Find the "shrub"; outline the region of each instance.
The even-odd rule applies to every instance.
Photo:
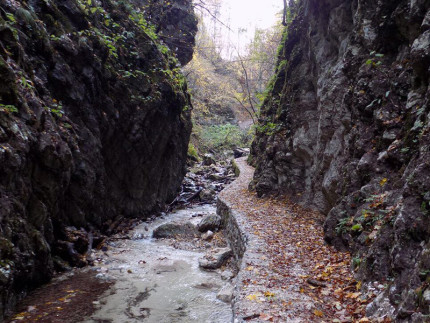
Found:
[[[248,146],[250,142],[250,137],[247,132],[241,130],[238,126],[231,124],[227,123],[222,125],[215,125],[206,127],[202,127],[200,136],[201,136],[202,145],[208,150],[212,150],[219,151],[227,149],[232,149],[238,147]]]

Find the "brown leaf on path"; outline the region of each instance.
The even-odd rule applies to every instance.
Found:
[[[321,317],[325,314],[321,311],[316,309],[313,311],[313,314],[319,317]]]
[[[273,316],[268,314],[262,313],[261,313],[259,317],[261,320],[266,321],[273,321]]]

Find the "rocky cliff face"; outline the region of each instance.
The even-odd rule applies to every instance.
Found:
[[[278,68],[263,107],[256,139],[252,148],[252,162],[257,166],[254,185],[259,194],[275,191],[287,192],[303,204],[316,208],[327,215],[325,226],[327,242],[352,251],[359,279],[367,281],[378,280],[388,284],[387,291],[375,301],[376,306],[368,306],[369,314],[375,314],[377,305],[397,319],[414,320],[421,323],[429,313],[430,295],[430,132],[429,84],[430,42],[430,0],[371,1],[363,0],[299,0],[297,16],[289,27],[279,55]]]
[[[142,217],[159,209],[174,198],[185,172],[184,167],[191,128],[190,115],[190,99],[174,51],[183,65],[190,60],[197,24],[189,0],[158,2],[98,0],[2,1],[0,8],[0,319],[16,301],[22,291],[48,280],[53,274],[55,264],[62,264],[60,257],[69,261],[73,265],[86,265],[85,253],[89,247],[85,232],[107,231],[114,222],[123,217]],[[162,42],[167,34],[170,40]],[[172,45],[171,50],[164,44]]]

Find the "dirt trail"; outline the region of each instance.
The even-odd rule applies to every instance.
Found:
[[[290,202],[286,197],[278,198],[271,197],[259,198],[247,189],[253,175],[253,168],[247,165],[245,157],[237,160],[241,173],[239,178],[219,195],[232,208],[246,218],[249,237],[249,242],[244,260],[237,284],[235,309],[236,321],[240,322],[244,321],[261,322],[267,321],[280,322],[370,322],[364,315],[365,306],[374,294],[364,295],[359,292],[362,283],[355,281],[350,267],[351,259],[349,254],[336,251],[324,243],[322,227],[323,218],[320,214],[305,209]]]

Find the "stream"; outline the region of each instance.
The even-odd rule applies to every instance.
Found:
[[[100,257],[95,269],[100,279],[113,279],[115,284],[96,301],[96,310],[91,316],[82,322],[153,322],[165,323],[176,322],[205,322],[222,323],[231,322],[232,318],[231,304],[224,303],[216,298],[217,293],[225,283],[218,272],[203,271],[199,268],[198,259],[204,255],[204,251],[194,245],[193,242],[181,241],[156,240],[151,238],[153,229],[166,222],[184,223],[188,221],[196,224],[201,220],[201,216],[217,212],[213,205],[203,205],[171,213],[148,224],[144,222],[129,233],[135,240],[124,240],[110,244],[109,257],[103,257],[102,252],[95,256]]]
[[[58,276],[49,283],[30,293],[18,308],[18,312],[8,322],[25,322],[74,323],[78,322],[91,323],[132,323],[136,322],[179,323],[183,322],[216,323],[232,322],[232,310],[230,304],[217,299],[217,293],[232,279],[232,271],[226,266],[218,270],[206,271],[199,267],[199,259],[211,248],[228,246],[221,232],[217,232],[211,242],[206,241],[199,237],[192,238],[156,239],[152,238],[152,231],[164,223],[176,223],[183,224],[190,222],[196,225],[207,215],[217,213],[214,204],[202,204],[171,212],[161,217],[139,224],[125,235],[119,234],[110,237],[99,251],[94,249],[91,256],[94,260],[94,266],[73,270]]]
[[[232,295],[232,286],[231,281],[237,268],[229,262],[215,270],[203,270],[199,265],[199,261],[206,253],[229,247],[222,231],[211,233],[210,237],[193,229],[192,234],[175,235],[171,238],[159,239],[152,238],[154,229],[165,224],[178,224],[183,227],[197,226],[205,216],[216,214],[215,200],[218,193],[235,178],[231,167],[215,165],[215,161],[209,159],[206,164],[196,166],[184,177],[181,192],[171,205],[174,210],[157,217],[141,221],[119,223],[116,233],[96,244],[89,254],[79,256],[87,259],[91,266],[80,268],[74,268],[56,277],[50,282],[30,292],[17,307],[15,313],[7,322],[13,323],[24,322],[61,323],[132,323],[136,322],[177,323],[193,322],[206,323],[223,323],[232,322],[233,316],[230,302]],[[68,232],[83,237],[90,236],[82,229],[71,228]]]

